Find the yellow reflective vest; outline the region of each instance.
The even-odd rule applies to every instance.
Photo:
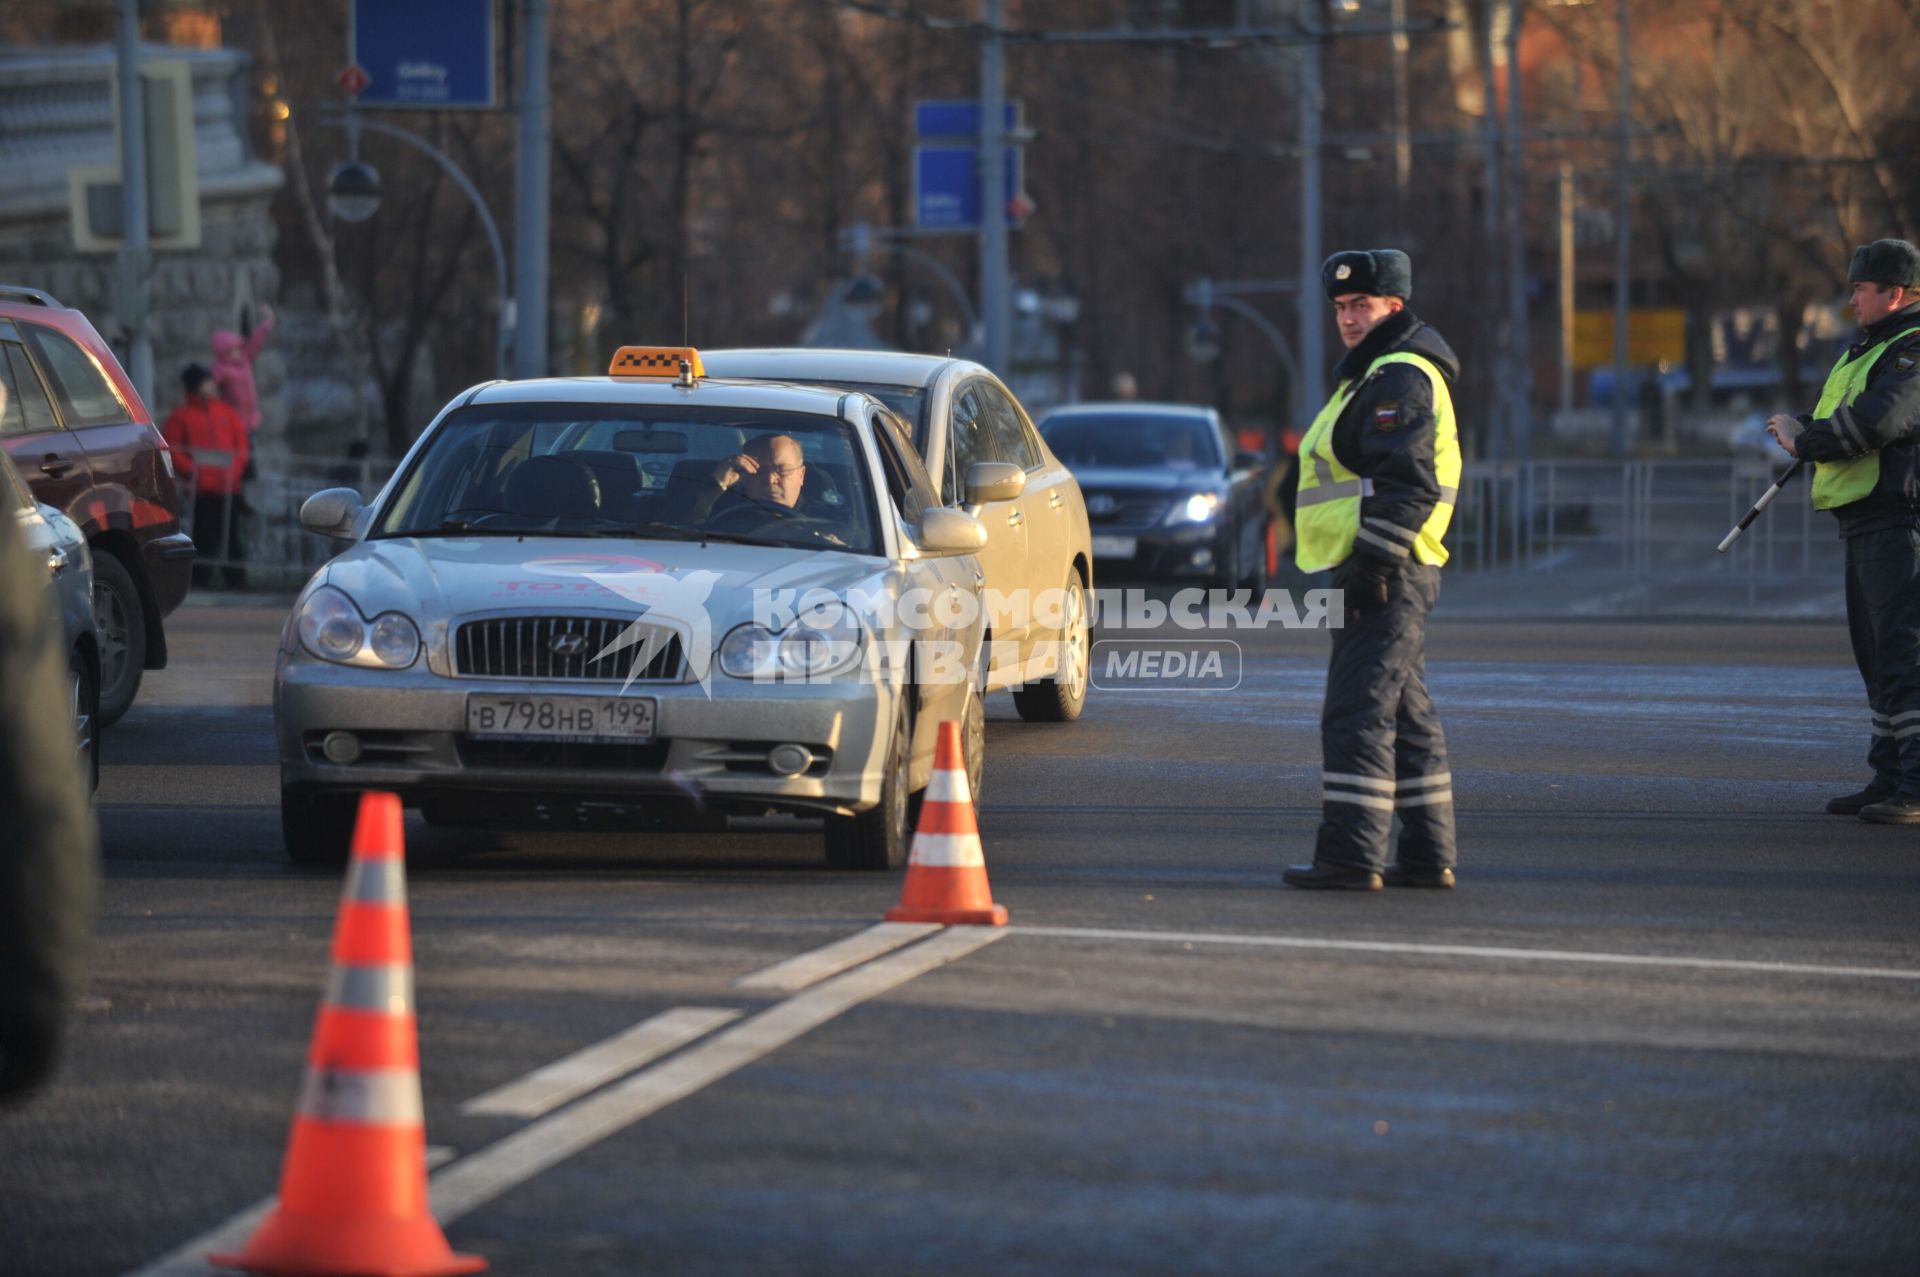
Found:
[[[1410,553],[1417,562],[1438,566],[1450,557],[1442,541],[1455,507],[1462,466],[1456,419],[1446,380],[1434,364],[1421,355],[1405,351],[1386,353],[1372,362],[1361,377],[1341,383],[1313,421],[1301,444],[1296,526],[1296,562],[1302,571],[1321,571],[1347,560],[1360,533],[1362,497],[1371,494],[1371,483],[1347,469],[1333,452],[1333,426],[1368,378],[1388,364],[1403,363],[1420,369],[1430,380],[1436,430],[1434,459],[1441,496],[1415,537]]]
[[[1848,460],[1833,462],[1816,462],[1812,494],[1815,509],[1828,510],[1860,500],[1873,493],[1880,477],[1880,452],[1876,449]],[[1892,345],[1912,335],[1914,326],[1899,330],[1858,355],[1843,354],[1828,375],[1813,416],[1817,420],[1831,420],[1839,410],[1851,404],[1866,388],[1869,376],[1880,356]],[[1834,422],[1844,447],[1867,442],[1863,439],[1848,440],[1845,436],[1852,426],[1844,420]]]

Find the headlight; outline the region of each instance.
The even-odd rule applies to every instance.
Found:
[[[419,633],[412,620],[396,611],[379,616],[370,626],[368,646],[374,656],[383,664],[392,668],[404,668],[412,665],[418,654],[420,643]]]
[[[1177,525],[1185,523],[1202,523],[1211,519],[1217,511],[1222,499],[1215,493],[1196,493],[1175,504],[1166,519],[1167,525]]]
[[[774,677],[776,656],[780,636],[765,627],[754,624],[743,624],[730,631],[719,647],[719,662],[722,672],[732,677],[768,679]]]
[[[783,674],[811,679],[824,678],[843,672],[859,662],[862,632],[858,622],[844,605],[811,611],[799,617],[781,640],[777,659]]]
[[[331,661],[348,662],[358,655],[364,643],[364,622],[357,609],[344,593],[328,585],[314,591],[302,607],[299,617],[299,632],[303,645],[315,655]]]
[[[842,673],[860,663],[864,631],[850,610],[840,604],[806,612],[780,632],[755,624],[743,624],[730,631],[720,644],[718,655],[721,672],[733,677],[760,681],[824,679]]]
[[[299,611],[296,626],[303,646],[314,655],[331,662],[378,668],[407,668],[417,659],[420,643],[417,627],[408,617],[396,612],[384,613],[370,625],[348,596],[333,586],[323,586],[311,593]]]

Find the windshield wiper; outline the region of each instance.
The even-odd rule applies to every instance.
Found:
[[[478,526],[462,519],[449,519],[432,528],[394,530],[381,533],[382,537],[487,536],[527,536],[527,530],[493,526]]]
[[[725,532],[716,532],[676,524],[642,521],[638,522],[616,522],[570,534],[598,538],[653,537],[666,540],[712,542],[765,546],[782,546],[786,543]]]

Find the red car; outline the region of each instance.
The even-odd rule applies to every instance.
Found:
[[[118,719],[133,703],[145,669],[164,668],[168,657],[163,621],[187,593],[195,546],[182,530],[170,452],[129,378],[87,318],[38,290],[0,284],[0,442],[40,502],[64,512],[84,531],[93,556],[95,605],[101,642],[99,717],[104,724]]]

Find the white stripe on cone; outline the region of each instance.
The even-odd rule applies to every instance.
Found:
[[[911,848],[910,862],[926,867],[952,868],[984,866],[984,858],[978,834],[940,834],[916,833]]]
[[[966,773],[960,769],[937,769],[932,774],[925,796],[925,801],[971,804],[972,798]]]

